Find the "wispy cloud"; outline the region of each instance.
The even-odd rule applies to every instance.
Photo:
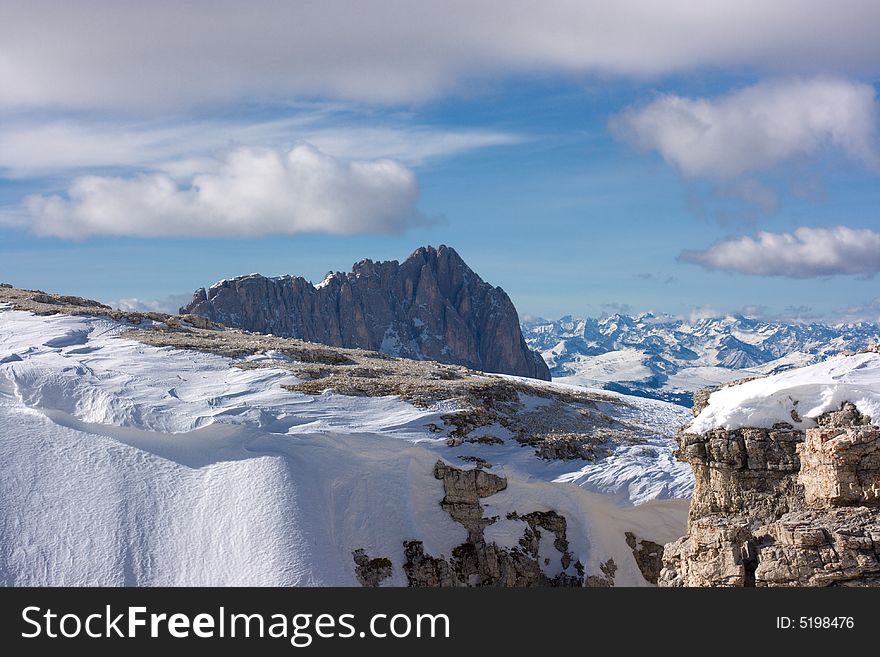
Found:
[[[867,229],[855,229],[843,226],[828,228],[798,228],[792,233],[758,232],[756,237],[744,236],[727,239],[717,242],[705,250],[689,250],[682,253],[679,260],[700,265],[707,269],[722,270],[754,275],[802,278],[841,275],[854,275],[871,276],[880,271],[880,233]]]
[[[612,314],[628,314],[632,312],[632,307],[630,304],[617,302],[608,302],[600,304],[603,311],[603,315]]]
[[[870,301],[860,304],[855,304],[835,309],[834,312],[841,322],[852,323],[863,322],[880,323],[880,296]]]
[[[28,226],[30,221],[29,215],[26,209],[19,205],[17,206],[0,206],[0,228],[23,228]]]
[[[128,168],[160,171],[177,178],[204,171],[216,161],[217,155],[237,146],[277,148],[296,142],[310,143],[323,152],[341,159],[396,159],[410,166],[418,166],[435,159],[454,156],[476,149],[521,143],[527,136],[491,130],[450,129],[398,121],[381,125],[352,125],[343,108],[318,108],[305,109],[297,115],[266,121],[246,121],[241,119],[171,120],[145,122],[114,120],[58,118],[40,121],[23,116],[0,122],[0,174],[10,177],[29,177],[104,168]]]
[[[722,312],[711,306],[705,305],[701,305],[691,309],[685,319],[692,324],[702,320],[716,318],[725,316],[725,313]]]
[[[633,275],[633,277],[641,281],[661,283],[667,285],[674,283],[678,281],[677,277],[668,274],[645,272],[641,272]]]
[[[269,149],[238,148],[228,153],[212,172],[195,175],[185,186],[163,173],[143,174],[133,177],[83,176],[73,181],[65,196],[30,196],[23,202],[30,214],[32,228],[36,234],[74,239],[98,235],[152,237],[224,237],[317,232],[343,234],[398,232],[426,220],[415,207],[419,189],[415,173],[401,163],[389,159],[341,161],[304,144],[285,152]]]
[[[770,322],[787,323],[795,324],[802,323],[823,322],[828,320],[826,314],[818,311],[811,307],[803,304],[786,306],[781,311],[775,310],[761,304],[746,305],[734,313],[749,318]]]

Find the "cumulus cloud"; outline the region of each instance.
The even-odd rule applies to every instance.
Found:
[[[871,276],[880,271],[880,233],[867,229],[855,229],[843,226],[828,228],[798,228],[792,233],[759,232],[756,237],[745,236],[722,240],[702,251],[691,250],[681,253],[680,260],[700,265],[707,269],[724,270],[753,275],[776,276],[803,278],[838,275],[854,275]]]
[[[741,0],[700,4],[689,0],[629,0],[613,3],[596,0],[546,0],[540,3],[504,0],[324,0],[318,3],[253,0],[247,3],[210,0],[134,2],[31,0],[27,2],[3,2],[0,30],[0,107],[129,108],[140,112],[254,98],[327,97],[384,102],[422,101],[482,80],[507,75],[555,72],[646,76],[725,68],[767,73],[816,71],[873,75],[880,69],[880,42],[876,37],[880,6],[873,0]]]
[[[220,162],[215,172],[195,175],[186,187],[163,173],[145,174],[130,178],[85,176],[73,180],[65,196],[29,196],[24,202],[34,231],[40,235],[75,238],[99,235],[151,237],[251,236],[316,232],[342,234],[398,232],[424,220],[415,207],[419,186],[414,172],[394,160],[370,160],[340,161],[308,145],[299,145],[286,152],[268,149],[240,148],[232,151]]]
[[[878,162],[876,150],[877,126],[880,109],[872,85],[831,78],[769,80],[718,98],[688,98],[669,94],[663,95],[646,105],[628,109],[611,119],[610,127],[619,138],[642,150],[654,150],[686,176],[728,180],[753,172],[766,171],[783,162],[815,153],[825,146],[834,147],[850,157],[876,167]],[[752,181],[739,184],[742,195],[753,198],[759,205],[772,206],[775,202],[766,190]]]

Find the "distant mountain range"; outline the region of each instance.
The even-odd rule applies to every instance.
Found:
[[[635,316],[617,314],[598,319],[579,319],[567,316],[554,321],[539,319],[521,322],[527,344],[542,355],[549,367],[554,381],[601,388],[668,401],[690,406],[696,389],[750,376],[769,374],[819,361],[842,352],[859,350],[880,342],[880,324],[866,323],[832,325],[775,323],[735,315],[691,321],[671,316],[646,313]]]

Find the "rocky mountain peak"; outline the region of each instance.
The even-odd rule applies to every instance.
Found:
[[[191,303],[180,310],[231,326],[284,337],[292,337],[336,346],[370,349],[402,357],[458,364],[481,370],[550,380],[549,370],[539,355],[528,348],[522,335],[516,310],[506,292],[482,280],[453,248],[422,246],[402,262],[362,260],[354,264],[350,273],[329,273],[318,286],[297,275],[270,278],[256,274],[221,281],[206,289],[197,290]]]

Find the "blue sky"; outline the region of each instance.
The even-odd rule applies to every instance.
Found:
[[[358,259],[403,259],[420,244],[452,245],[481,276],[508,291],[521,313],[553,317],[653,310],[685,315],[736,312],[789,319],[880,320],[876,275],[880,271],[878,117],[877,89],[880,51],[868,24],[878,25],[877,3],[852,1],[845,9],[826,3],[780,3],[772,12],[750,1],[699,12],[686,3],[654,17],[656,3],[547,3],[518,5],[498,24],[502,3],[424,3],[427,19],[391,2],[369,2],[370,18],[339,19],[365,4],[336,2],[309,12],[271,4],[193,3],[185,9],[162,3],[140,8],[64,3],[48,14],[38,3],[18,3],[0,32],[0,85],[7,92],[0,102],[0,281],[144,307],[170,307],[197,287],[241,273],[299,274],[318,282],[328,270],[346,270]],[[95,12],[116,29],[94,32]],[[302,30],[298,40],[275,25]]]

